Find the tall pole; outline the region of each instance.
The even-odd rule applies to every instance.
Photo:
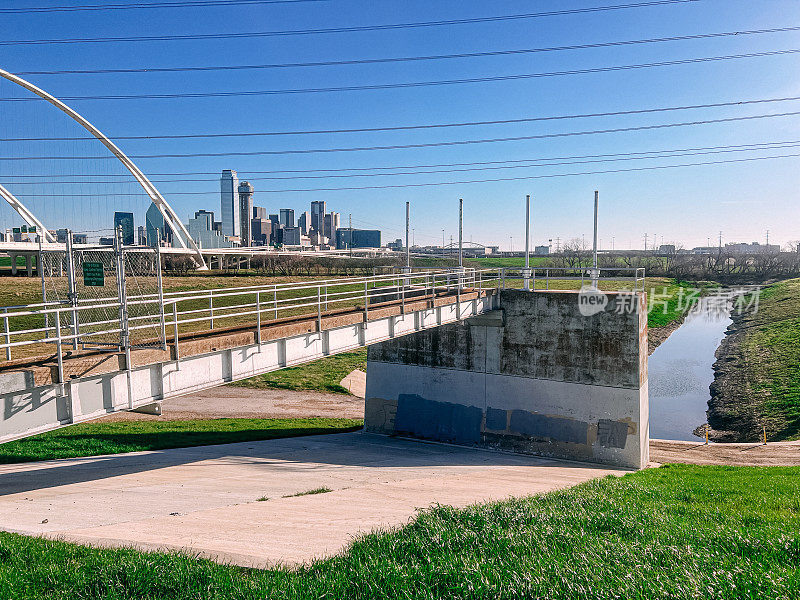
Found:
[[[463,199],[459,199],[459,248],[458,261],[459,271],[463,266],[463,205]]]
[[[599,276],[598,263],[598,206],[599,192],[595,189],[594,196],[594,220],[593,243],[593,258],[592,281],[592,286],[597,289]]]
[[[406,251],[406,269],[410,270],[410,253],[409,238],[410,216],[410,202],[406,201],[406,229],[405,233]]]
[[[526,210],[525,233],[525,267],[523,275],[524,279],[524,286],[525,290],[530,290],[530,195],[526,195]]]

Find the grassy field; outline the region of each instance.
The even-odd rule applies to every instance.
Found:
[[[340,381],[356,368],[366,372],[367,350],[358,351],[339,354],[294,367],[290,367],[234,383],[235,386],[259,389],[266,388],[296,390],[308,390],[346,394],[350,393],[347,389],[340,385]]]
[[[0,445],[0,464],[14,463],[130,452],[282,438],[351,431],[361,427],[362,421],[350,419],[305,418],[301,419],[219,419],[176,421],[146,421],[90,422],[76,425]]]
[[[752,400],[763,405],[764,417],[772,435],[785,439],[800,439],[800,279],[793,279],[767,287],[761,292],[757,311],[747,315],[739,325],[745,331],[742,347],[746,383]]]
[[[412,523],[395,531],[369,534],[358,539],[341,555],[294,570],[249,570],[224,566],[178,554],[142,553],[132,550],[93,549],[61,542],[0,533],[0,598],[65,600],[86,599],[218,600],[327,598],[356,599],[408,598],[429,599],[539,598],[556,599],[771,599],[800,597],[800,468],[699,467],[672,465],[615,478],[609,477],[550,494],[458,509],[442,506],[422,511]]]

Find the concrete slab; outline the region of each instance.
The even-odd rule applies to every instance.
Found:
[[[0,466],[0,529],[95,545],[130,546],[147,550],[181,550],[222,562],[251,567],[301,563],[340,552],[358,534],[407,523],[419,509],[438,503],[459,506],[563,488],[597,477],[625,472],[584,464],[356,433],[189,448]],[[333,490],[329,493],[289,497],[321,486]]]

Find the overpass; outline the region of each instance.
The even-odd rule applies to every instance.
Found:
[[[0,443],[123,410],[158,410],[161,400],[247,378],[485,313],[498,307],[497,288],[503,284],[501,271],[429,271],[363,277],[310,281],[300,283],[155,293],[70,302],[51,302],[3,309],[2,320],[4,327],[0,350],[7,360],[0,364],[1,413]]]

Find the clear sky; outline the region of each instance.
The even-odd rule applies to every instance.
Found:
[[[679,168],[447,185],[328,191],[283,191],[528,177],[800,153],[800,145],[778,149],[640,160],[375,177],[331,177],[269,180],[253,171],[277,171],[272,177],[293,177],[289,170],[362,168],[522,160],[800,141],[800,115],[731,122],[578,136],[406,149],[278,155],[157,158],[136,160],[146,173],[215,173],[234,168],[256,188],[255,203],[273,212],[284,206],[306,211],[311,200],[326,200],[346,224],[350,212],[356,227],[380,227],[386,240],[402,236],[405,200],[412,202],[412,223],[417,244],[441,243],[442,231],[456,235],[458,198],[465,201],[465,239],[521,247],[524,231],[524,195],[532,195],[535,243],[591,235],[593,190],[601,191],[600,236],[605,247],[642,247],[644,233],[691,247],[717,241],[764,241],[767,229],[773,244],[799,240],[800,156]],[[396,89],[204,98],[77,100],[68,102],[109,136],[288,131],[450,123],[565,115],[800,96],[800,54],[788,54],[596,73]],[[232,65],[344,60],[510,50],[800,26],[800,2],[793,0],[701,0],[689,3],[482,23],[376,31],[231,39],[0,46],[0,67],[9,71]],[[28,79],[57,96],[195,93],[333,87],[488,77],[648,63],[703,57],[800,49],[800,31],[513,55],[340,66],[174,73],[29,75]],[[219,33],[310,29],[457,19],[623,4],[622,0],[532,1],[405,0],[329,0],[325,1],[241,6],[2,14],[4,40]],[[775,103],[644,114],[406,131],[173,140],[122,140],[119,144],[129,155],[246,152],[415,144],[597,130],[800,111],[800,100]],[[197,175],[206,181],[165,181],[157,185],[183,219],[199,207],[219,211],[219,182],[214,175]],[[0,127],[5,137],[24,137],[30,130],[20,103],[0,102]],[[100,3],[96,0],[6,0],[0,8]],[[0,97],[23,96],[3,82]],[[8,143],[0,145],[0,156],[20,151]],[[193,177],[153,175],[153,180]]]

